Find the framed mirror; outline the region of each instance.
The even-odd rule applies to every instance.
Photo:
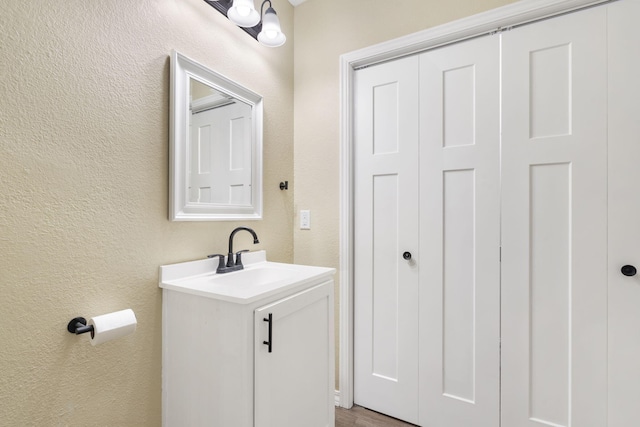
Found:
[[[170,120],[170,183],[169,220],[177,221],[245,220],[262,219],[262,135],[263,105],[261,96],[226,77],[174,51],[171,55]]]

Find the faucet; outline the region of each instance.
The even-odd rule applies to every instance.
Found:
[[[244,268],[242,261],[241,254],[249,250],[243,250],[236,252],[235,261],[234,263],[233,243],[233,239],[236,233],[243,230],[252,234],[254,240],[253,244],[258,244],[259,242],[257,235],[251,228],[245,227],[236,227],[231,233],[229,239],[229,245],[226,266],[224,262],[224,255],[221,254],[209,255],[208,258],[219,257],[218,266],[216,273],[220,274],[235,271],[241,270]]]

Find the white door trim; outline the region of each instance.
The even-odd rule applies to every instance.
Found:
[[[340,177],[340,266],[339,270],[340,290],[340,299],[339,406],[349,408],[353,406],[353,248],[353,163],[352,146],[353,142],[352,113],[353,104],[352,93],[354,73],[358,68],[404,56],[511,27],[611,1],[612,0],[521,0],[521,1],[482,13],[342,55],[340,59],[340,127],[341,154]]]

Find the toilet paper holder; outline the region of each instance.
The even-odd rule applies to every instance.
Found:
[[[87,320],[82,317],[77,317],[68,322],[67,328],[68,332],[78,335],[90,332],[93,339],[94,333],[94,325],[87,325]]]
[[[137,320],[133,311],[131,308],[92,317],[88,319],[81,317],[72,318],[67,325],[67,332],[77,335],[90,333],[90,343],[94,346],[132,334],[136,330]]]

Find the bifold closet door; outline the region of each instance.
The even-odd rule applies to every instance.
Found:
[[[355,76],[354,147],[354,308],[354,399],[356,404],[414,423],[418,422],[418,266],[421,262],[418,252],[418,57],[409,57],[357,71]]]
[[[500,233],[500,111],[499,36],[486,36],[420,54],[420,197],[420,250],[421,256],[420,273],[420,425],[432,427],[495,427],[499,426],[500,328],[500,269],[499,265]]]
[[[506,427],[560,426],[602,427],[607,425],[607,52],[606,7],[590,9],[507,31],[502,36],[502,101],[502,376],[502,425]]]
[[[640,61],[638,50],[640,43],[640,29],[637,22],[640,17],[640,0],[624,0],[608,5],[609,33],[609,225],[609,418],[608,427],[625,427],[640,424],[640,275],[626,276],[620,271],[623,265],[632,265],[640,270],[640,80],[638,76]]]

